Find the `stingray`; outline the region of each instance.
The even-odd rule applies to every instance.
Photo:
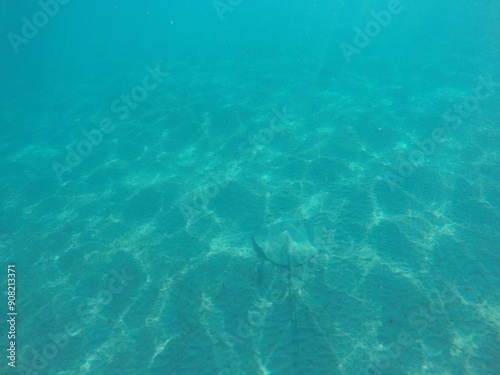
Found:
[[[298,369],[298,373],[301,373],[300,347],[297,338],[297,326],[294,290],[293,281],[293,268],[304,264],[317,254],[317,249],[314,245],[314,241],[312,232],[306,223],[298,220],[284,220],[265,226],[258,230],[253,239],[253,246],[256,253],[263,261],[266,260],[280,267],[285,267],[289,269],[289,297],[291,313],[293,335],[293,339],[295,347],[295,353],[294,360]],[[260,266],[259,277],[263,279],[263,264]]]
[[[283,220],[263,227],[256,233],[253,239],[254,250],[260,258],[267,260],[279,266],[290,268],[304,264],[313,257],[317,253],[317,249],[313,243],[310,232],[305,223],[297,220]]]

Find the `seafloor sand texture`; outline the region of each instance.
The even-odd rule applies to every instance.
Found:
[[[49,166],[52,161],[64,158],[65,131],[14,150],[3,144],[2,154],[8,155],[0,178],[8,193],[0,196],[4,219],[1,238],[3,250],[16,249],[19,274],[24,291],[18,295],[24,311],[20,353],[26,366],[39,366],[44,374],[115,374],[228,375],[431,374],[499,374],[498,234],[499,222],[497,138],[484,123],[500,118],[498,94],[483,104],[463,129],[447,136],[436,152],[399,183],[391,186],[383,177],[442,121],[441,112],[468,89],[437,81],[424,89],[407,77],[398,85],[384,85],[383,77],[345,75],[326,89],[319,88],[312,64],[305,59],[298,67],[304,80],[288,81],[287,61],[263,62],[250,79],[244,61],[201,67],[196,82],[182,65],[169,67],[170,77],[88,157],[59,183]],[[319,252],[311,261],[295,269],[292,305],[287,270],[257,259],[250,240],[259,227],[279,218],[307,218],[317,227]],[[92,107],[93,96],[114,96],[80,83],[73,96],[66,94],[67,117],[86,124],[102,114]],[[39,359],[46,349],[71,324],[71,332],[51,358]],[[58,90],[41,97],[45,102],[42,112],[58,105]],[[277,112],[288,116],[278,131],[270,129]],[[144,74],[139,72],[122,86],[131,86]],[[12,101],[13,117],[25,107]],[[19,116],[27,123],[35,119]],[[80,132],[73,129],[77,143]]]

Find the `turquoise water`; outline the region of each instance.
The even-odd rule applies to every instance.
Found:
[[[0,168],[0,259],[2,266],[2,374],[331,375],[500,374],[499,237],[500,4],[494,1],[348,1],[254,0],[145,1],[127,5],[117,1],[3,2],[1,15]],[[252,245],[252,238],[263,226],[285,220],[305,222],[317,253],[307,262],[292,269],[268,262]],[[9,340],[7,265],[16,265],[15,356],[8,360]]]

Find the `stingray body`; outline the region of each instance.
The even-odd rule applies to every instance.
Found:
[[[300,347],[297,338],[297,328],[295,302],[295,292],[293,282],[293,267],[302,265],[311,259],[317,252],[312,234],[306,223],[295,220],[283,220],[263,227],[254,235],[253,244],[254,250],[259,258],[269,261],[274,264],[281,267],[285,267],[289,269],[289,297],[291,312],[292,327],[296,354],[295,360],[297,369],[299,374],[301,373]]]
[[[304,264],[317,253],[317,249],[314,245],[311,236],[311,232],[303,222],[295,220],[283,220],[263,227],[256,233],[253,239],[253,244],[254,250],[259,257],[267,260],[279,266],[288,268],[298,266]]]

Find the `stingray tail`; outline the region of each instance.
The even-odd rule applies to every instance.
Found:
[[[294,280],[293,267],[290,263],[289,266],[289,297],[291,310],[291,314],[292,318],[291,321],[292,339],[295,353],[294,354],[294,359],[295,367],[297,370],[297,374],[302,374],[301,367],[301,360],[300,347],[298,339],[297,326],[296,310],[295,301],[295,293],[293,281]]]

